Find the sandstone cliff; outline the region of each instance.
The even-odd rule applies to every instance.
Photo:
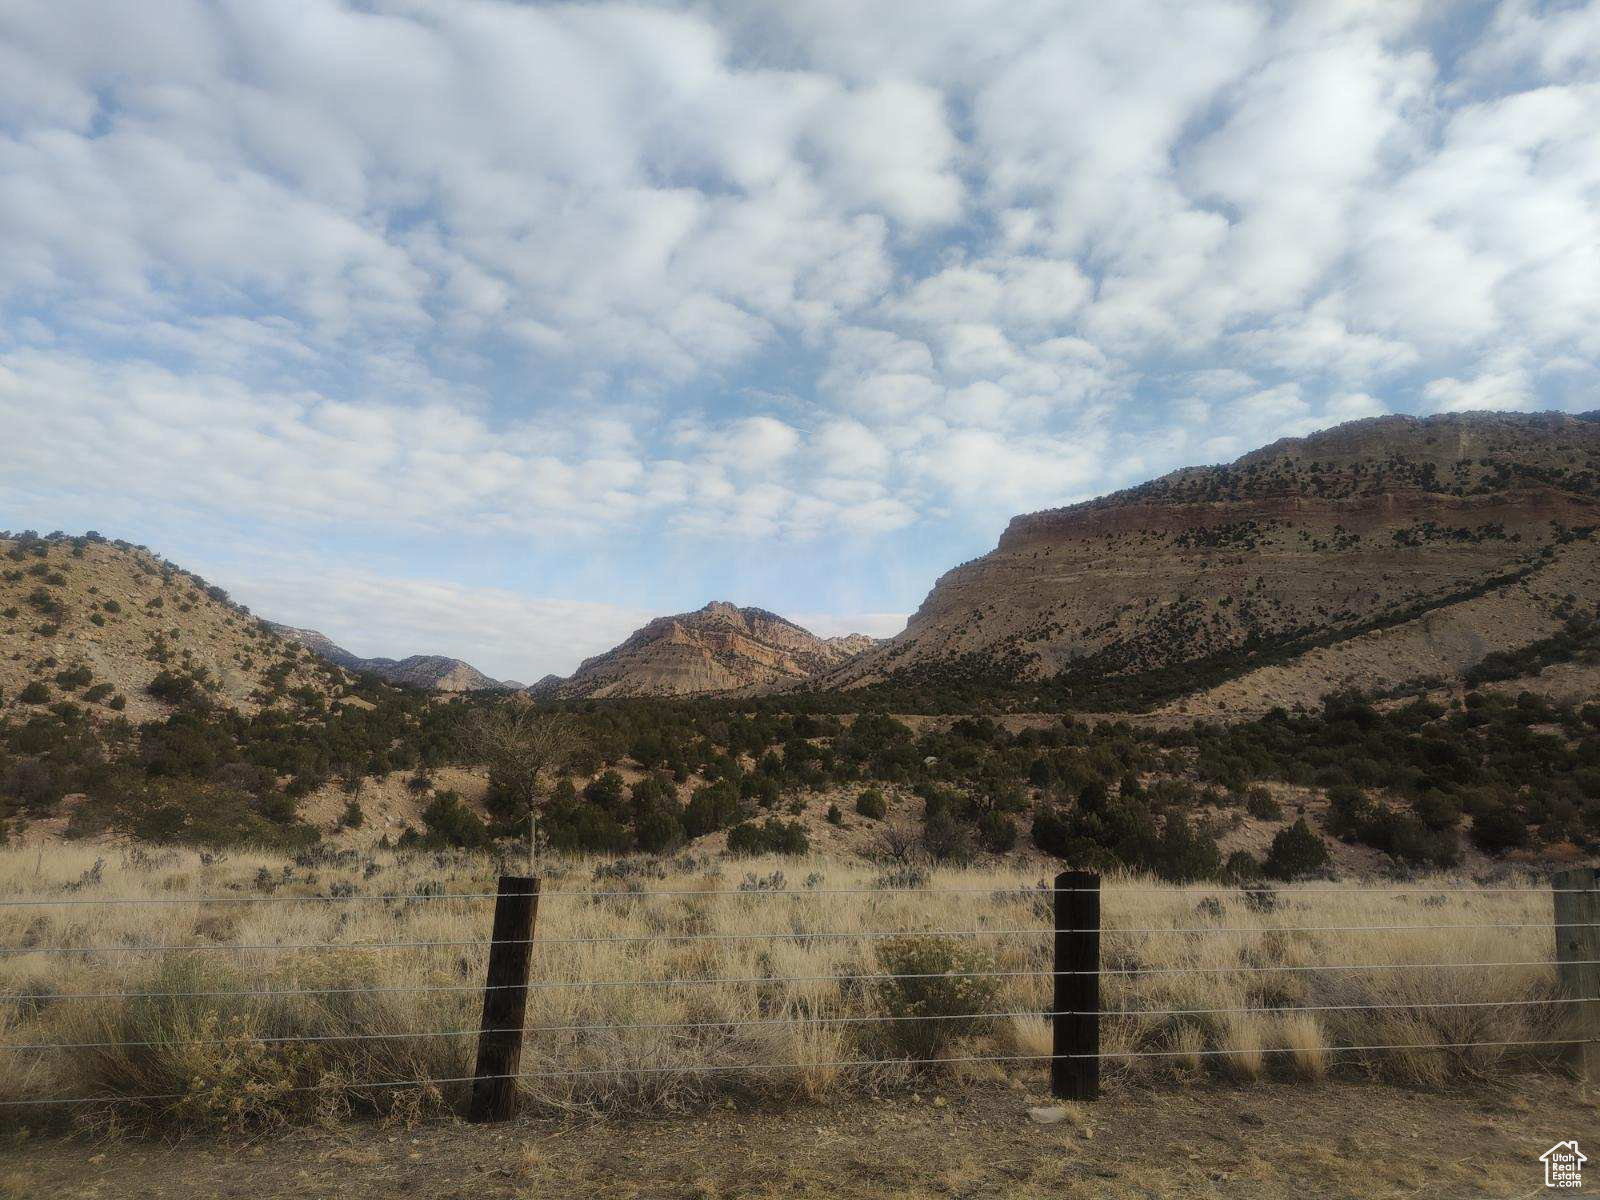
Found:
[[[535,689],[540,696],[583,697],[712,695],[754,691],[805,682],[850,660],[878,642],[862,635],[823,639],[777,615],[758,608],[741,608],[725,602],[713,602],[698,611],[655,619],[612,650],[584,661],[567,681],[541,681]]]
[[[1298,702],[1346,682],[1376,686],[1434,672],[1453,673],[1489,652],[1544,636],[1574,604],[1598,596],[1595,544],[1583,532],[1600,525],[1600,419],[1585,417],[1485,413],[1360,421],[1268,446],[1223,467],[1187,468],[1122,493],[1014,519],[993,552],[944,574],[902,634],[829,674],[825,686],[849,686],[886,680],[948,682],[977,678],[1004,685],[1050,681],[1069,699],[1073,689],[1127,699],[1203,691],[1234,678],[1220,704],[1253,707],[1264,694]],[[1237,678],[1268,665],[1275,671],[1270,689]],[[1120,694],[1107,680],[1128,681]]]

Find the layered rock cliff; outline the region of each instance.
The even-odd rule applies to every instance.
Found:
[[[713,602],[698,611],[655,619],[612,650],[587,660],[565,681],[541,681],[536,690],[543,696],[579,697],[712,695],[754,691],[808,681],[849,661],[878,642],[862,635],[824,639],[775,614],[758,608],[741,608],[725,602]]]
[[[844,687],[889,680],[1079,683],[1107,694],[1106,679],[1144,680],[1146,695],[1199,691],[1268,662],[1280,668],[1304,654],[1411,625],[1415,635],[1395,660],[1412,674],[1457,670],[1482,654],[1544,635],[1585,594],[1595,602],[1594,545],[1582,532],[1600,525],[1600,421],[1593,415],[1460,414],[1428,418],[1388,417],[1346,424],[1308,437],[1281,441],[1224,466],[1184,469],[1122,493],[1013,519],[993,552],[944,574],[901,635],[832,672],[824,684]],[[1431,636],[1419,622],[1438,624],[1453,607],[1496,594],[1509,601],[1503,618],[1467,622],[1479,633]],[[1323,663],[1316,684],[1382,682],[1394,674],[1379,663],[1343,671]],[[1281,680],[1280,692],[1300,700],[1305,689]]]

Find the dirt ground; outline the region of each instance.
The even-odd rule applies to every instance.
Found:
[[[0,1133],[0,1196],[7,1200],[237,1197],[356,1198],[662,1197],[689,1200],[796,1197],[1283,1198],[1514,1197],[1546,1195],[1539,1155],[1559,1140],[1600,1143],[1600,1093],[1561,1076],[1529,1075],[1439,1094],[1362,1082],[1112,1089],[1096,1104],[1069,1107],[1066,1121],[1044,1126],[1030,1119],[1029,1107],[1047,1102],[1024,1087],[994,1087],[815,1106],[731,1108],[690,1116],[596,1120],[524,1118],[501,1126],[472,1126],[444,1120],[404,1126],[349,1122],[242,1145],[195,1138],[173,1144]],[[1564,1194],[1600,1194],[1600,1170],[1589,1170],[1583,1190]]]

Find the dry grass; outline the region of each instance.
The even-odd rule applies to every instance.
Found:
[[[524,1092],[545,1109],[690,1108],[730,1094],[811,1097],[901,1085],[918,1071],[913,1066],[837,1067],[867,1058],[1046,1054],[1049,1026],[1031,1014],[987,1022],[848,1022],[837,1018],[958,1011],[962,984],[936,984],[932,993],[810,977],[875,973],[921,949],[859,938],[568,943],[559,939],[1036,928],[1042,934],[957,940],[954,960],[1025,973],[1049,968],[1049,901],[1036,880],[985,870],[938,871],[926,891],[877,890],[871,866],[816,860],[681,860],[636,861],[631,875],[590,860],[545,863],[545,892],[678,891],[681,895],[546,896],[540,907],[528,1035],[522,1062]],[[234,903],[0,908],[0,946],[41,948],[0,959],[0,1046],[52,1042],[119,1043],[71,1051],[9,1051],[0,1097],[172,1095],[175,1099],[94,1111],[171,1126],[252,1128],[366,1108],[405,1116],[462,1099],[463,1086],[375,1088],[362,1084],[454,1079],[470,1072],[476,1026],[484,947],[280,950],[300,943],[446,942],[487,938],[489,904],[472,901],[395,899],[346,903]],[[1544,1055],[1543,1047],[1330,1053],[1336,1046],[1543,1039],[1557,1035],[1561,1005],[1422,1008],[1433,1001],[1520,1001],[1556,995],[1551,968],[1240,971],[1210,973],[1209,968],[1549,960],[1549,928],[1298,932],[1295,927],[1549,923],[1548,892],[1455,892],[1465,881],[1443,880],[1437,893],[1394,894],[1358,886],[1283,888],[1265,912],[1228,888],[1178,889],[1127,878],[1106,884],[1103,959],[1105,978],[1104,1050],[1177,1053],[1106,1062],[1108,1078],[1320,1078],[1334,1068],[1429,1085]],[[95,850],[0,851],[0,897],[386,895],[492,892],[495,864],[482,856],[388,856],[298,866],[253,853],[206,861],[191,851],[133,852],[94,871]],[[971,993],[995,1012],[1032,1014],[1049,1007],[1045,975],[1000,978]],[[300,991],[350,988],[330,995],[72,999],[75,992]],[[663,982],[715,976],[755,981],[674,987]],[[1044,1064],[1015,1063],[999,1069],[1037,1082]],[[950,1064],[947,1071],[980,1079],[995,1067]],[[765,878],[768,888],[727,895],[748,878]],[[1352,1004],[1396,1007],[1307,1012]],[[347,1040],[263,1042],[312,1036]]]

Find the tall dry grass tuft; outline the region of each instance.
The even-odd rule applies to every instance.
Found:
[[[415,1014],[393,1008],[375,993],[309,998],[248,995],[254,980],[232,965],[197,955],[167,955],[132,985],[147,995],[59,1008],[59,1019],[43,1024],[57,1040],[82,1045],[59,1065],[62,1090],[74,1096],[140,1098],[116,1107],[120,1123],[179,1129],[244,1131],[336,1111],[388,1112],[397,1105],[437,1107],[460,1094],[460,1085],[437,1086],[426,1081],[461,1077],[469,1044],[454,1039],[410,1038]],[[372,987],[373,972],[333,961],[303,976],[310,987]],[[414,1088],[369,1085],[399,1080],[420,1080]]]
[[[1018,1014],[1006,1018],[996,1026],[995,1046],[1004,1053],[1019,1058],[1026,1058],[1050,1055],[1053,1051],[1053,1032],[1050,1020],[1041,1015]]]
[[[410,1112],[458,1103],[465,1088],[442,1081],[470,1073],[487,948],[480,944],[361,950],[378,943],[484,941],[493,900],[411,899],[492,892],[498,863],[469,854],[304,855],[294,861],[250,852],[217,858],[180,850],[113,852],[67,845],[41,854],[0,849],[0,898],[362,896],[354,901],[1,908],[0,969],[0,1098],[164,1096],[102,1109],[157,1128],[258,1128],[335,1111]],[[971,1015],[1045,1012],[1050,1002],[1050,906],[1038,879],[991,869],[936,870],[927,887],[891,891],[871,865],[818,859],[725,861],[688,856],[617,862],[559,858],[545,863],[521,1086],[529,1102],[552,1110],[689,1109],[728,1095],[825,1097],[839,1092],[897,1086],[926,1071],[904,1060],[1049,1053],[1049,1024],[1041,1017]],[[1353,964],[1539,961],[1551,958],[1550,895],[1539,889],[1492,894],[1447,879],[1436,894],[1390,893],[1356,886],[1281,887],[1269,902],[1221,888],[1177,888],[1125,876],[1104,882],[1102,1049],[1150,1056],[1106,1060],[1107,1080],[1206,1075],[1245,1081],[1277,1073],[1310,1080],[1344,1069],[1429,1087],[1545,1059],[1542,1049],[1340,1051],[1376,1044],[1538,1040],[1559,1035],[1560,1005],[1516,1004],[1557,995],[1551,967],[1336,969]],[[1044,1064],[950,1065],[954,1082],[999,1072],[1041,1082]],[[78,993],[224,992],[218,997],[70,999]],[[1494,924],[1531,928],[1372,930],[1343,927]],[[67,1051],[2,1049],[63,1041],[116,1043]],[[940,977],[884,983],[839,977],[884,973]],[[948,937],[949,930],[1038,930],[1001,937]],[[825,1064],[890,1060],[866,1069]]]
[[[1251,1081],[1258,1079],[1263,1071],[1265,1031],[1273,1023],[1271,1017],[1253,1013],[1226,1013],[1222,1018],[1218,1041],[1222,1053],[1219,1057],[1225,1071],[1236,1080]]]
[[[1292,1049],[1293,1053],[1288,1058],[1293,1072],[1298,1078],[1313,1081],[1323,1079],[1328,1073],[1331,1057],[1326,1035],[1316,1014],[1290,1011],[1281,1016],[1277,1022],[1278,1034],[1277,1044]]]
[[[776,1056],[765,1061],[790,1062],[794,1067],[793,1078],[796,1091],[807,1100],[818,1101],[825,1099],[840,1087],[841,1068],[836,1064],[850,1059],[852,1049],[846,1036],[837,1025],[823,1025],[805,1018],[799,1018],[792,1027],[773,1039],[772,1054]]]
[[[1198,1076],[1205,1069],[1207,1060],[1204,1054],[1207,1048],[1207,1041],[1204,1031],[1196,1024],[1182,1024],[1173,1028],[1164,1039],[1163,1048],[1167,1055],[1166,1061],[1173,1071],[1181,1076]]]

